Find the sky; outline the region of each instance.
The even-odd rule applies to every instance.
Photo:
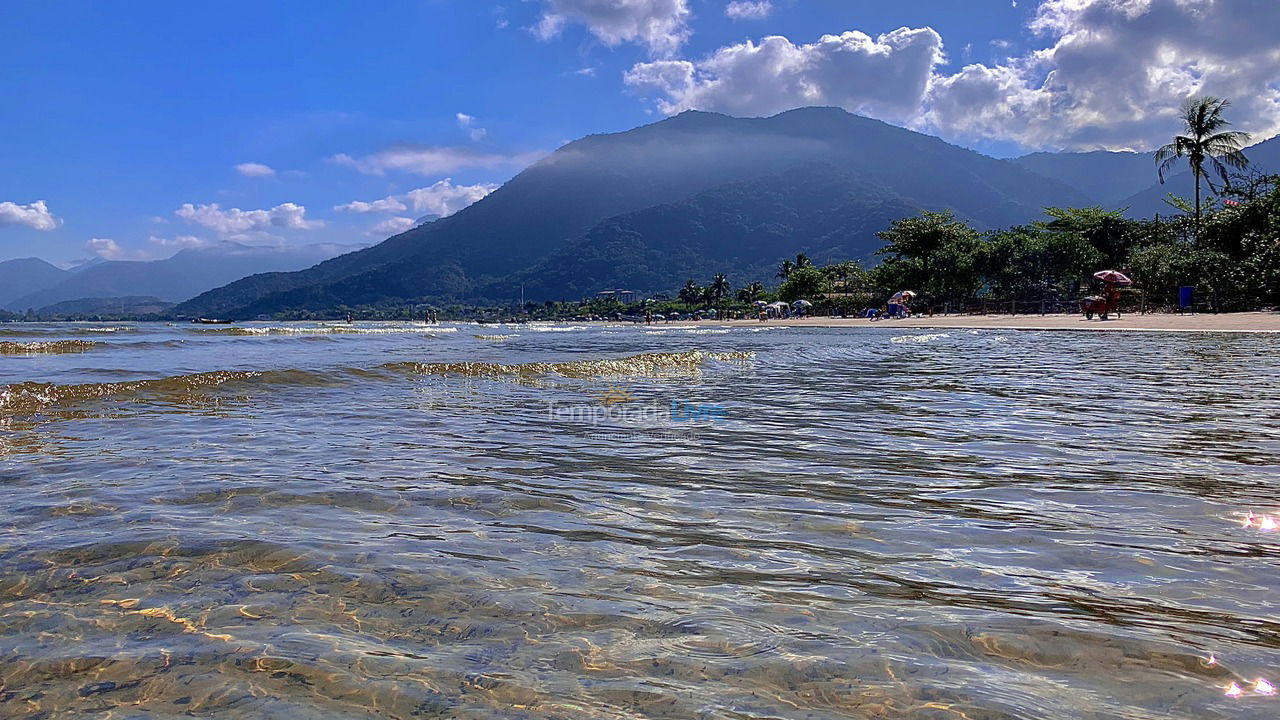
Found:
[[[456,0],[147,2],[46,1],[5,4],[0,39],[0,260],[34,255],[62,265],[89,258],[159,259],[184,249],[233,243],[279,247],[324,243],[338,249],[373,244],[426,216],[456,213],[560,145],[588,134],[623,131],[689,109],[762,117],[807,104],[838,106],[1004,158],[1035,150],[1151,150],[1180,129],[1174,113],[1184,97],[1205,93],[1230,98],[1234,125],[1264,140],[1280,130],[1280,0]]]

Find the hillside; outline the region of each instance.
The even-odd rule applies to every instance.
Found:
[[[175,308],[176,314],[244,317],[278,311],[413,300],[492,299],[508,278],[542,262],[606,219],[661,205],[675,203],[723,185],[746,182],[807,163],[828,163],[921,207],[951,208],[985,228],[1032,220],[1045,204],[1086,205],[1088,199],[1065,185],[1008,162],[984,156],[931,137],[831,108],[806,108],[767,118],[741,119],[711,113],[689,112],[623,133],[591,136],[569,144],[521,173],[483,200],[452,216],[410,230],[369,249],[339,257],[302,272],[251,277],[205,294]],[[547,282],[532,299],[560,297],[571,289]]]
[[[1168,177],[1165,184],[1156,183],[1122,200],[1117,206],[1129,208],[1126,214],[1132,217],[1152,217],[1157,214],[1168,215],[1176,212],[1165,200],[1169,192],[1188,199],[1194,198],[1194,186],[1192,176],[1183,160],[1180,166],[1181,170]],[[1275,137],[1243,149],[1244,153],[1249,159],[1252,170],[1263,173],[1273,174],[1280,173],[1280,137]],[[1207,198],[1211,193],[1208,187],[1202,187],[1202,194]]]
[[[1091,203],[1110,208],[1121,206],[1126,199],[1157,182],[1156,167],[1151,153],[1093,151],[1082,153],[1057,153],[1039,152],[1012,159],[1010,162],[1045,177],[1054,178],[1073,188],[1089,199]]]
[[[127,296],[125,297],[95,298],[85,298],[64,301],[38,309],[37,314],[45,318],[52,316],[72,317],[101,315],[108,316],[130,316],[145,315],[162,312],[172,307],[173,303],[163,301],[158,298],[143,296]]]
[[[532,267],[483,292],[489,296],[503,296],[523,284],[526,296],[578,298],[606,287],[623,287],[645,293],[668,290],[688,278],[704,281],[718,271],[730,274],[739,286],[753,281],[772,282],[780,260],[803,252],[819,263],[849,259],[873,261],[875,252],[883,243],[875,236],[895,219],[916,213],[922,205],[829,164],[812,164],[795,167],[773,176],[718,187],[685,200],[611,218],[594,226],[580,238]]]
[[[70,277],[72,273],[58,268],[47,262],[36,258],[24,258],[0,262],[0,308],[17,311],[35,307],[14,302],[29,294],[57,284]]]
[[[169,302],[186,300],[202,292],[258,272],[302,269],[334,255],[337,251],[331,246],[304,246],[286,250],[227,244],[209,248],[184,250],[167,259],[154,261],[109,261],[97,263],[75,273],[67,273],[60,281],[29,292],[5,305],[11,309],[42,308],[61,302],[80,299],[148,296]]]

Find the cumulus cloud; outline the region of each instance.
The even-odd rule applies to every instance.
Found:
[[[487,134],[487,129],[477,126],[475,117],[467,114],[462,112],[456,113],[456,120],[459,128],[467,131],[471,140],[477,142],[483,139]]]
[[[404,212],[411,207],[415,213],[426,213],[443,217],[449,216],[474,203],[486,196],[497,188],[497,184],[483,183],[471,185],[454,185],[451,178],[447,178],[427,187],[415,189],[400,195],[394,195],[370,202],[356,201],[336,206],[334,209],[340,212],[365,213],[390,212]]]
[[[1046,0],[1037,7],[1029,29],[1049,42],[1047,47],[1008,60],[993,67],[973,64],[936,82],[924,124],[963,139],[996,135],[1032,147],[1080,149],[1151,149],[1180,128],[1176,115],[1183,98],[1204,93],[1232,99],[1235,106],[1231,114],[1238,128],[1265,138],[1280,131],[1280,39],[1271,29],[1280,26],[1280,3],[1251,0]]]
[[[771,0],[734,0],[725,6],[725,16],[735,20],[758,20],[767,18],[774,9]]]
[[[52,215],[44,200],[40,200],[24,205],[19,205],[13,202],[0,202],[0,227],[7,226],[23,226],[42,231],[48,231],[57,228],[61,223],[60,219]]]
[[[426,175],[439,175],[467,168],[491,169],[504,168],[522,168],[538,160],[544,154],[535,152],[509,154],[477,152],[469,148],[398,146],[357,158],[344,153],[330,157],[329,161],[334,164],[355,169],[365,174],[382,175],[389,171],[405,172]]]
[[[122,247],[112,239],[106,238],[92,238],[83,245],[85,250],[100,258],[107,260],[140,260],[151,259],[148,254],[140,250],[131,250]]]
[[[543,7],[538,23],[532,28],[535,35],[545,40],[558,36],[566,24],[573,23],[584,25],[591,34],[604,44],[611,47],[624,43],[632,43],[645,46],[653,56],[668,56],[678,51],[691,34],[688,22],[691,16],[688,0],[541,0]]]
[[[746,115],[765,115],[804,105],[833,105],[958,140],[1008,140],[1033,149],[1151,149],[1179,129],[1176,111],[1186,96],[1209,94],[1232,99],[1235,126],[1262,138],[1280,133],[1280,34],[1280,2],[1257,0],[1043,0],[1032,13],[1028,29],[1037,47],[989,64],[970,64],[950,73],[940,71],[944,59],[942,39],[932,28],[904,28],[873,38],[857,31],[825,36],[812,44],[797,44],[782,36],[726,46],[698,60],[667,60],[636,64],[624,77],[629,86],[656,99],[659,109],[668,114],[692,108]]]
[[[389,197],[373,201],[355,201],[334,206],[334,210],[340,212],[360,213],[403,212],[408,208],[398,196],[389,196]]]
[[[267,165],[254,162],[246,162],[235,165],[235,170],[244,177],[266,177],[275,175],[275,170]]]
[[[497,184],[483,183],[471,185],[455,185],[447,178],[430,186],[409,191],[406,195],[415,212],[432,214],[444,217],[451,215],[480,200],[498,188]]]
[[[148,239],[149,243],[160,248],[173,249],[185,249],[210,247],[213,243],[202,238],[192,235],[178,235],[172,238],[151,235]]]
[[[401,233],[415,226],[415,221],[411,218],[397,216],[381,221],[370,228],[367,234],[373,236],[380,236],[384,237]]]
[[[246,211],[238,208],[222,209],[217,203],[197,205],[188,203],[181,206],[174,214],[178,217],[190,222],[206,227],[220,234],[229,236],[254,231],[262,231],[274,229],[313,229],[323,226],[323,221],[309,221],[305,219],[306,207],[292,203],[284,203],[267,210],[263,209]]]
[[[766,115],[805,105],[833,105],[885,119],[908,120],[919,111],[933,68],[942,61],[942,39],[934,30],[901,28],[874,38],[857,31],[822,36],[816,43],[796,45],[786,37],[774,36],[724,47],[699,62],[669,60],[637,64],[625,75],[625,83],[638,90],[660,94],[659,109],[669,114],[689,109],[704,109],[749,116]]]

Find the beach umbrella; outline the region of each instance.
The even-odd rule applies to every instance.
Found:
[[[906,290],[902,290],[892,296],[890,300],[891,303],[899,304],[907,300],[913,299],[917,295],[914,291]]]
[[[779,309],[784,309],[789,306],[784,302],[778,301],[768,305],[768,307],[778,308]]]
[[[753,304],[758,307],[766,307],[770,304],[762,300],[753,301]]]
[[[1112,283],[1118,285],[1130,285],[1134,282],[1121,272],[1113,270],[1103,270],[1094,274],[1093,277],[1105,283]]]
[[[811,307],[814,305],[809,301],[801,299],[796,301],[792,305],[792,307]]]

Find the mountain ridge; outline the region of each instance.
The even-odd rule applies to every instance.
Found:
[[[927,207],[952,208],[984,228],[1034,220],[1046,204],[1087,204],[1087,198],[1068,186],[1015,165],[928,136],[832,108],[802,108],[766,118],[742,118],[692,111],[623,132],[591,135],[568,144],[522,172],[490,195],[455,215],[406,231],[366,250],[333,259],[299,273],[248,278],[204,294],[175,308],[176,313],[245,317],[267,312],[408,301],[488,300],[484,292],[575,241],[602,220],[683,200],[715,187],[776,174],[798,163],[818,161],[834,164]],[[934,181],[939,175],[954,179],[945,186]]]

